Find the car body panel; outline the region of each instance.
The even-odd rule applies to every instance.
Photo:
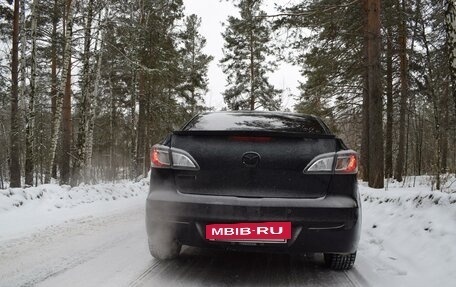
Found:
[[[150,190],[146,204],[146,225],[149,238],[166,229],[172,233],[180,243],[194,246],[263,251],[301,252],[350,253],[356,252],[360,234],[361,218],[361,209],[356,174],[337,174],[333,172],[313,173],[309,174],[304,171],[313,158],[321,154],[347,149],[342,141],[333,136],[320,120],[313,117],[315,121],[321,125],[320,134],[301,133],[293,124],[284,125],[292,131],[275,130],[271,128],[245,130],[215,130],[191,129],[192,122],[188,123],[181,131],[177,131],[163,141],[164,146],[186,150],[198,164],[198,170],[188,170],[151,168]],[[207,240],[205,234],[205,224],[252,222],[292,222],[292,238],[285,243],[220,242]],[[296,115],[285,114],[292,122]],[[280,112],[280,122],[288,122]],[[242,112],[243,117],[251,113]],[[282,125],[270,124],[274,127]]]

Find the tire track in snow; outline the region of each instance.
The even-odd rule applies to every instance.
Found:
[[[155,262],[128,286],[253,286],[355,286],[369,286],[366,279],[355,269],[348,271],[334,271],[324,268],[321,256],[309,256],[278,254],[268,254],[225,251],[219,250],[208,250],[188,247],[183,250],[180,258],[172,261]]]
[[[142,217],[143,211],[130,212],[101,217],[87,217],[75,220],[70,220],[64,224],[56,226],[50,226],[38,232],[25,237],[6,241],[1,244],[7,246],[0,249],[1,256],[0,261],[0,286],[33,286],[70,270],[96,257],[107,249],[115,247],[118,243],[132,236],[131,231],[126,230],[111,237],[110,230],[116,223],[128,221],[135,218]]]
[[[154,261],[154,263],[148,268],[143,272],[134,280],[127,286],[132,287],[140,286],[139,285],[150,272],[157,267],[160,263],[159,261]]]
[[[162,262],[152,259],[148,253],[144,225],[144,210],[140,208],[102,218],[87,218],[70,222],[62,226],[54,226],[36,235],[9,244],[10,248],[3,250],[5,257],[0,258],[0,286],[30,286],[36,284],[40,286],[129,286],[133,287],[150,286],[305,286],[368,286],[367,282],[361,274],[365,275],[359,267],[365,267],[361,256],[353,270],[345,272],[333,271],[325,268],[321,256],[311,256],[238,252],[218,250],[208,250],[188,247],[184,247],[180,259]],[[14,268],[5,268],[5,263],[12,264]],[[14,259],[15,252],[20,252],[18,259]]]

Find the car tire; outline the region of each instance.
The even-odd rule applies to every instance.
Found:
[[[324,255],[324,259],[326,266],[334,270],[347,270],[351,269],[354,265],[356,257],[356,252],[352,253],[346,254],[339,254],[325,253]]]
[[[158,241],[152,240],[149,238],[148,242],[150,254],[156,259],[159,260],[170,260],[175,259],[179,256],[182,246],[183,245],[176,240],[171,240],[167,242],[162,241]]]

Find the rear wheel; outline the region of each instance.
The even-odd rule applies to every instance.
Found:
[[[324,256],[325,265],[334,270],[348,270],[352,268],[355,262],[356,256],[356,252],[352,253],[346,254],[339,254],[325,253]]]
[[[149,244],[149,250],[151,255],[155,258],[159,260],[169,260],[174,259],[178,257],[181,250],[182,245],[176,240],[171,240],[167,242],[159,240],[154,240],[149,238],[148,242]]]
[[[176,230],[175,226],[161,223],[154,223],[150,225],[151,232],[149,233],[148,242],[150,254],[155,258],[159,260],[167,260],[174,259],[178,257],[182,247],[181,243],[177,240],[176,235]]]

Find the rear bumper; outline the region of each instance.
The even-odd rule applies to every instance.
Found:
[[[182,244],[201,247],[215,247],[244,250],[255,250],[287,252],[318,252],[351,253],[356,251],[359,239],[361,220],[361,210],[358,196],[355,200],[351,197],[342,195],[329,195],[323,198],[313,199],[252,198],[182,194],[175,191],[160,191],[156,190],[149,193],[146,205],[146,225],[149,238],[164,228],[172,229],[173,233]],[[264,243],[251,245],[242,245],[238,243],[214,242],[205,239],[205,224],[212,223],[261,222],[266,221],[290,221],[292,225],[292,238],[285,244]]]

